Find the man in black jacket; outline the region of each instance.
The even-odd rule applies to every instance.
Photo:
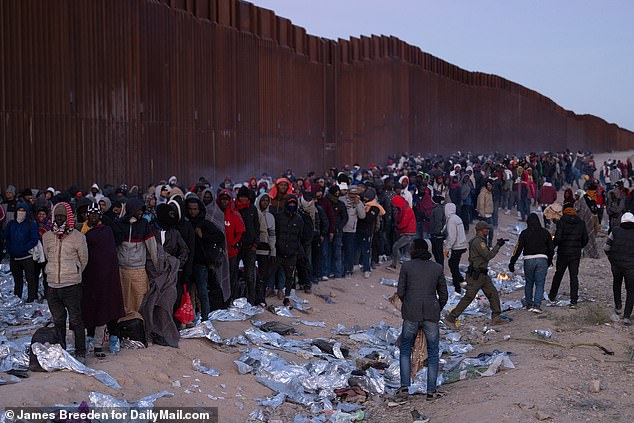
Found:
[[[242,235],[238,257],[238,263],[241,259],[244,264],[244,278],[246,282],[247,290],[247,298],[250,304],[255,304],[256,296],[255,282],[256,278],[255,273],[255,265],[257,245],[259,234],[259,216],[257,210],[254,205],[255,199],[255,195],[253,191],[244,186],[239,189],[237,197],[236,205],[245,225],[245,233]]]
[[[268,280],[271,275],[275,274],[281,265],[284,270],[286,278],[285,285],[285,297],[283,303],[286,306],[290,305],[290,301],[289,297],[295,282],[295,271],[298,253],[301,247],[301,240],[303,228],[303,221],[298,212],[298,200],[296,196],[291,194],[286,198],[284,211],[275,215],[276,243],[276,256],[268,270],[268,274],[263,280]]]
[[[217,266],[218,260],[220,254],[225,254],[224,249],[225,238],[221,228],[217,228],[210,220],[205,219],[206,209],[202,201],[196,197],[189,197],[185,202],[186,207],[185,214],[194,229],[195,237],[195,245],[193,263],[193,274],[197,289],[198,295],[201,305],[201,317],[203,321],[207,320],[212,308],[210,302],[219,303],[223,303],[222,299],[210,298],[210,286],[216,285],[214,270]],[[214,283],[210,282],[210,275],[212,279]]]
[[[427,399],[435,399],[442,395],[436,391],[436,387],[439,361],[439,327],[440,313],[449,298],[442,266],[430,260],[431,256],[427,240],[415,239],[410,250],[411,261],[403,263],[400,272],[397,293],[402,302],[401,310],[403,322],[400,346],[400,369],[401,387],[397,393],[398,397],[407,397],[410,384],[411,362],[411,350],[419,329],[422,328],[427,342],[428,362],[427,385]]]
[[[548,267],[552,265],[552,261],[554,253],[554,248],[553,241],[549,232],[541,226],[538,216],[532,212],[527,219],[527,228],[521,232],[513,255],[509,264],[509,271],[514,272],[514,265],[522,252],[524,256],[524,272],[526,280],[525,291],[525,307],[530,311],[537,313],[542,313],[541,304],[543,297],[545,283]]]
[[[620,226],[614,227],[607,240],[604,249],[610,262],[613,276],[613,290],[616,314],[620,314],[622,306],[621,293],[622,280],[625,279],[626,293],[626,301],[623,316],[623,324],[627,325],[631,325],[631,315],[634,305],[634,215],[630,212],[622,214]]]
[[[557,254],[556,271],[554,276],[549,294],[549,301],[555,302],[561,281],[567,268],[570,276],[570,308],[576,308],[578,297],[578,273],[582,250],[588,242],[588,234],[584,222],[577,216],[573,204],[568,203],[564,205],[563,216],[558,223],[554,240],[554,244],[557,248]]]

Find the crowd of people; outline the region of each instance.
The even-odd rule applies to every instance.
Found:
[[[229,176],[215,186],[203,176],[194,184],[182,184],[175,176],[146,187],[93,184],[88,190],[77,187],[44,189],[5,187],[0,210],[3,249],[9,256],[15,296],[22,297],[26,281],[26,302],[47,300],[56,326],[65,332],[67,315],[75,335],[77,357],[86,356],[86,332],[98,357],[103,357],[106,328],[112,351],[125,323],[140,321],[153,343],[178,346],[178,329],[192,323],[191,313],[182,313],[188,296],[203,321],[214,310],[227,307],[236,298],[246,297],[251,304],[265,306],[275,297],[288,306],[293,288],[310,293],[313,285],[334,278],[350,279],[356,271],[367,279],[378,265],[385,262],[387,271],[399,271],[404,254],[429,257],[442,266],[447,258],[455,293],[467,292],[447,320],[451,326],[481,288],[491,301],[494,321],[499,321],[499,299],[484,269],[505,240],[493,240],[500,214],[517,213],[517,218],[527,223],[510,264],[510,271],[522,252],[527,282],[526,308],[540,312],[546,271],[558,246],[557,269],[549,297],[554,300],[566,268],[570,271],[572,305],[577,301],[576,277],[581,255],[598,258],[595,236],[605,216],[611,234],[606,249],[613,265],[616,309],[621,310],[620,288],[624,278],[628,292],[634,291],[631,257],[620,253],[633,232],[627,230],[633,205],[631,161],[609,161],[598,168],[591,154],[566,152],[519,155],[455,153],[449,156],[398,155],[379,165],[354,165],[299,177],[290,169],[274,180],[266,174],[235,183]],[[462,255],[468,251],[471,265],[465,277],[459,267]],[[627,297],[624,316],[629,321],[634,294]],[[475,221],[476,236],[468,242],[467,234]],[[558,191],[565,189],[563,206],[557,205]],[[43,298],[38,298],[40,279],[44,288]],[[535,212],[541,212],[545,229]]]

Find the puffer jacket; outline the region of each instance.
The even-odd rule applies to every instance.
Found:
[[[408,234],[416,234],[416,219],[414,213],[412,209],[402,196],[398,195],[392,199],[392,203],[394,207],[398,209],[397,216],[397,226],[399,235]]]
[[[611,232],[605,246],[605,250],[611,264],[612,264],[623,270],[634,270],[634,254],[632,253],[634,250],[634,223],[630,222],[623,222],[618,226],[614,227]]]
[[[38,223],[32,220],[29,204],[25,203],[20,203],[15,209],[22,208],[26,210],[26,220],[19,224],[16,219],[9,221],[6,227],[4,237],[5,235],[6,247],[10,257],[19,259],[31,256],[30,250],[36,246],[39,239]]]
[[[136,199],[130,199],[126,205],[126,216],[121,220],[116,222],[113,226],[113,230],[117,244],[117,250],[119,266],[132,269],[145,268],[148,254],[156,268],[158,266],[157,243],[151,226],[145,219],[141,219],[131,222],[130,219],[135,217],[135,213],[143,207],[143,202]]]
[[[446,234],[445,245],[448,250],[466,250],[468,246],[464,229],[464,225],[461,218],[456,213],[456,205],[452,203],[445,204],[446,230],[445,228]]]
[[[580,258],[582,250],[588,242],[588,235],[584,221],[575,215],[564,215],[558,222],[554,240],[553,239],[554,244],[557,248],[557,252],[558,256],[563,256],[571,258]]]
[[[291,214],[286,210],[283,212],[279,213],[275,216],[276,238],[276,253],[278,257],[289,258],[297,255],[300,251],[302,245],[301,240],[303,228],[303,218],[297,213]]]
[[[81,232],[74,229],[62,238],[61,238],[53,232],[46,232],[42,238],[43,249],[47,260],[45,271],[47,275],[47,280],[50,287],[59,288],[65,287],[81,283],[82,279],[82,273],[86,266],[88,261],[88,249],[85,237]]]
[[[276,253],[276,235],[275,218],[269,211],[269,206],[263,212],[260,207],[260,203],[263,197],[265,196],[270,198],[269,194],[263,193],[255,200],[255,207],[257,210],[259,218],[259,229],[258,246],[255,254],[275,257]]]

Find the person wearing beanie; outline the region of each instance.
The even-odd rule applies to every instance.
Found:
[[[620,225],[613,228],[605,244],[604,249],[610,262],[613,279],[613,290],[615,309],[616,315],[620,315],[623,310],[623,325],[631,325],[631,316],[634,304],[634,216],[631,212],[627,212],[622,215]],[[622,301],[621,292],[623,281],[625,279],[626,297],[625,307],[622,311]]]
[[[431,400],[442,397],[444,393],[438,392],[436,387],[439,363],[439,327],[440,313],[448,301],[448,294],[442,266],[430,260],[432,256],[429,251],[428,241],[423,239],[415,239],[412,243],[410,250],[411,260],[403,264],[400,271],[397,291],[396,295],[402,300],[401,312],[403,320],[400,345],[400,388],[397,392],[397,398],[407,398],[410,384],[412,346],[419,330],[423,330],[427,344],[428,361],[427,384],[427,399]]]
[[[573,203],[564,203],[563,217],[559,220],[553,242],[557,250],[556,271],[553,279],[548,297],[551,302],[556,301],[557,295],[564,274],[568,269],[570,278],[570,308],[576,308],[578,299],[578,273],[581,256],[581,252],[588,242],[588,235],[585,224],[577,215]]]
[[[82,273],[86,268],[88,260],[88,249],[85,236],[75,229],[75,222],[71,207],[68,203],[63,202],[58,204],[53,208],[54,223],[51,231],[45,233],[42,238],[43,250],[48,261],[46,268],[48,286],[47,299],[54,323],[62,341],[62,345],[65,349],[66,320],[68,315],[68,319],[75,336],[75,355],[79,361],[84,361],[86,352],[85,331],[81,308],[82,296]]]
[[[250,304],[256,305],[256,270],[255,266],[257,245],[260,231],[259,215],[255,205],[255,192],[247,187],[242,186],[238,192],[235,204],[237,209],[241,216],[245,227],[245,231],[241,239],[238,257],[238,261],[242,261],[244,265],[244,278],[246,282],[246,296]]]

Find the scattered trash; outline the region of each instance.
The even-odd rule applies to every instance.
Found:
[[[91,369],[78,361],[73,357],[58,344],[52,345],[43,345],[39,343],[33,343],[31,347],[39,362],[43,369],[49,372],[56,370],[61,370],[66,369],[93,377],[111,388],[118,389],[122,388],[117,381],[104,371]]]
[[[335,304],[334,300],[329,296],[324,294],[319,294],[315,293],[315,295],[323,299],[326,303],[331,304]]]
[[[452,365],[450,369],[444,373],[445,376],[444,383],[453,383],[459,380],[493,376],[499,369],[514,369],[515,367],[509,356],[509,352],[502,352],[495,350],[490,353],[481,353],[475,358],[464,358]]]
[[[262,313],[263,309],[257,306],[253,306],[249,304],[246,298],[238,298],[233,301],[231,306],[227,309],[221,309],[213,311],[209,315],[209,321],[242,321],[247,320],[258,314]]]
[[[300,323],[307,326],[318,327],[326,328],[327,327],[325,322],[317,321],[312,321],[300,320],[299,323]]]
[[[290,308],[285,306],[278,306],[270,305],[268,309],[271,313],[284,317],[295,318],[298,317],[291,313]]]
[[[398,280],[385,278],[386,277],[381,277],[380,282],[380,284],[393,287],[398,287]]]
[[[352,326],[350,329],[346,328],[343,324],[338,324],[336,329],[331,330],[331,333],[339,335],[351,335],[355,333],[359,333],[364,331],[357,325]]]
[[[593,393],[599,393],[601,389],[600,382],[599,380],[592,380],[591,382],[590,391]]]
[[[133,408],[152,409],[156,400],[163,397],[173,397],[175,394],[165,391],[163,391],[158,393],[144,397],[135,402],[129,402],[125,400],[115,398],[109,395],[97,392],[90,392],[89,397],[90,405],[96,408]]]
[[[289,335],[298,333],[295,328],[289,325],[279,322],[275,321],[271,321],[263,324],[258,327],[265,332],[274,332],[281,335]]]
[[[200,359],[194,359],[192,362],[193,369],[201,373],[203,373],[212,376],[219,376],[220,372],[219,371],[202,365]]]
[[[553,333],[552,330],[548,329],[537,329],[532,331],[532,333],[536,335],[543,339],[548,339],[552,338]]]
[[[229,346],[244,345],[249,344],[245,337],[241,335],[234,337],[225,339],[220,336],[210,320],[201,322],[193,328],[181,330],[180,333],[181,338],[185,339],[202,338],[206,338],[215,343]]]

